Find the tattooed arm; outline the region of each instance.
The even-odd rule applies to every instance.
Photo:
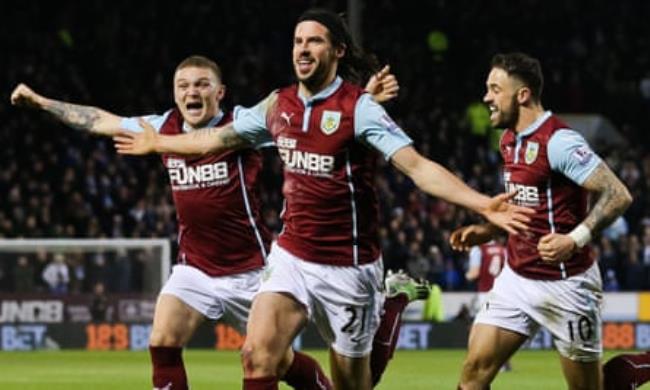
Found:
[[[608,226],[628,208],[632,201],[631,195],[625,186],[603,161],[587,179],[582,186],[591,192],[600,193],[599,198],[583,223],[594,234],[599,233]]]
[[[97,134],[109,136],[117,134],[120,129],[121,117],[95,107],[72,104],[47,98],[36,93],[30,88],[24,84],[20,84],[13,91],[11,97],[11,101],[13,105],[32,107],[48,112],[58,120],[75,129],[84,130]]]
[[[568,234],[560,234],[554,233],[543,236],[538,245],[538,250],[543,260],[548,261],[564,261],[570,258],[574,252],[584,246],[591,236],[599,233],[623,213],[632,202],[632,198],[628,190],[604,162],[600,162],[581,186],[593,193],[599,194],[598,199],[584,221]]]
[[[181,155],[204,155],[210,153],[218,154],[227,150],[236,149],[247,146],[248,142],[235,132],[232,122],[221,127],[211,128],[206,128],[179,135],[163,135],[157,134],[154,128],[147,122],[140,120],[140,125],[144,132],[137,132],[123,131],[113,137],[116,148],[119,154],[138,155],[153,153],[171,153]]]
[[[204,155],[210,153],[218,154],[227,150],[237,149],[249,146],[253,143],[260,144],[256,138],[258,136],[271,138],[266,126],[265,120],[267,112],[277,103],[277,93],[274,91],[266,98],[250,109],[242,109],[241,114],[232,122],[221,127],[200,129],[184,134],[170,136],[157,134],[151,125],[140,119],[140,126],[145,130],[140,133],[128,131],[122,131],[113,137],[115,146],[119,154],[138,155],[153,153],[170,153],[182,155]],[[238,129],[244,131],[247,135],[240,135],[234,128],[234,121],[239,122]]]

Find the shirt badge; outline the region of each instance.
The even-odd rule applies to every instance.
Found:
[[[539,143],[535,142],[528,142],[527,145],[525,153],[525,160],[526,164],[530,165],[531,164],[535,161],[538,155],[539,147]]]
[[[322,115],[320,127],[322,132],[326,135],[330,135],[337,131],[338,127],[339,128],[341,116],[341,112],[337,111],[329,111],[325,110]]]

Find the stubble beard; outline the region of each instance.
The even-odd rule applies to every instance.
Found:
[[[502,116],[501,120],[496,123],[495,128],[511,129],[515,128],[519,118],[519,105],[516,96],[512,96],[510,107],[508,111],[501,111]]]
[[[329,72],[328,73],[329,65],[329,61],[319,61],[317,66],[311,75],[304,77],[297,75],[299,82],[303,84],[309,91],[317,92],[323,87]]]

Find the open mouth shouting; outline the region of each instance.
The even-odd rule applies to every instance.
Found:
[[[203,108],[204,106],[203,102],[198,101],[196,102],[190,102],[186,104],[186,108],[187,112],[190,116],[201,116],[203,112]]]

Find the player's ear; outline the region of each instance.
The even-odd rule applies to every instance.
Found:
[[[340,59],[344,57],[347,49],[347,46],[344,44],[339,44],[341,45],[336,46],[334,50],[335,54],[338,59]]]
[[[530,88],[526,87],[527,86],[523,86],[518,89],[516,93],[517,97],[517,100],[519,104],[525,104],[531,101],[532,97]]]
[[[220,84],[218,92],[216,96],[217,101],[221,101],[224,98],[226,90],[226,86],[224,84]]]

